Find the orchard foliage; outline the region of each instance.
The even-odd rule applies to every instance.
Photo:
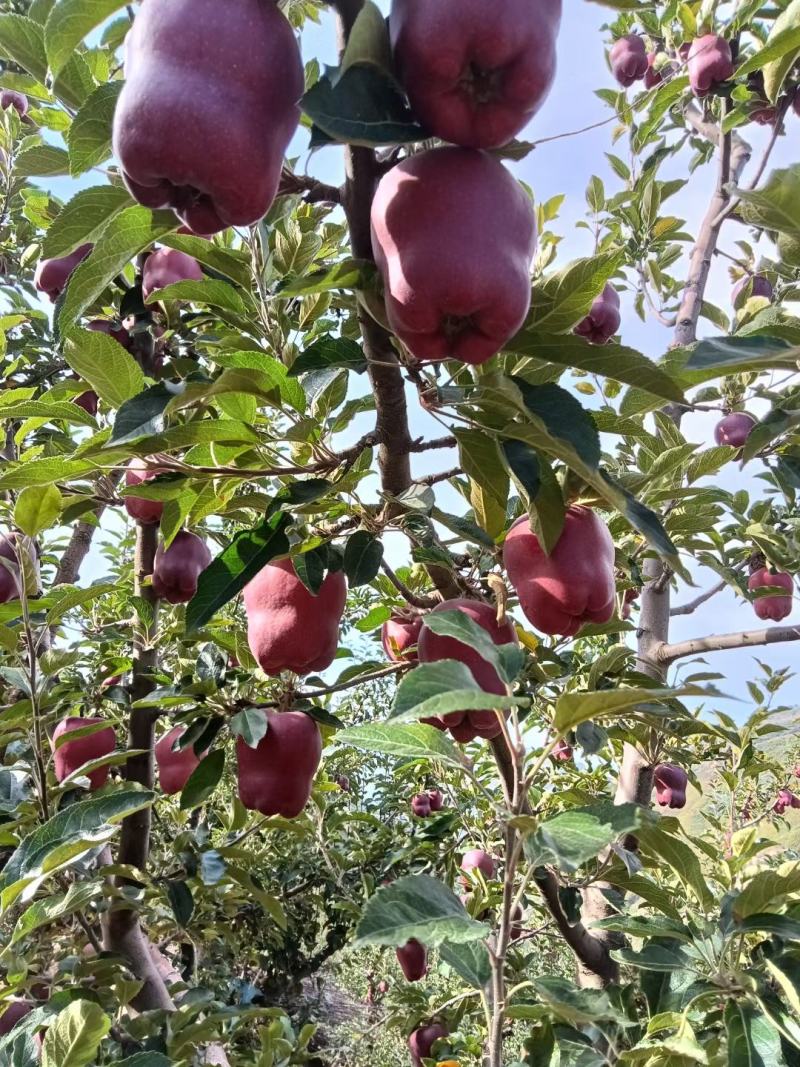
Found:
[[[793,672],[759,660],[758,646],[776,645],[796,664],[800,524],[800,163],[773,169],[770,155],[800,132],[800,0],[730,3],[605,0],[608,79],[593,101],[608,125],[607,180],[587,169],[585,258],[568,259],[559,247],[562,198],[537,198],[537,117],[560,104],[553,89],[561,0],[196,0],[11,0],[0,14],[0,807],[0,1065],[159,1067],[412,1064],[416,1067],[750,1067],[800,1064],[800,870]],[[670,618],[692,614],[724,589],[738,598],[723,633],[671,641]],[[725,661],[755,647],[746,705],[729,705]],[[635,315],[666,327],[658,360],[625,343]],[[340,65],[328,68],[306,48],[316,23],[339,33]],[[692,183],[711,199],[697,233],[672,211]],[[707,296],[708,273],[730,271],[730,308],[716,307]],[[684,415],[709,411],[718,425],[702,443],[684,434]]]

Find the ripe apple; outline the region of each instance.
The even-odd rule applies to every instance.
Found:
[[[155,744],[155,757],[161,789],[167,795],[172,795],[182,791],[191,775],[200,763],[200,758],[195,753],[193,744],[178,750],[173,747],[186,731],[185,727],[179,725],[174,727]]]
[[[479,870],[487,880],[491,880],[495,877],[496,869],[495,863],[492,857],[486,851],[479,849],[473,849],[468,851],[463,855],[460,866],[463,871],[468,872],[475,870]]]
[[[278,712],[267,711],[268,731],[255,748],[251,748],[240,735],[236,744],[239,796],[242,803],[248,810],[256,810],[267,816],[276,815],[293,818],[300,814],[309,799],[313,780],[320,763],[322,746],[320,733],[316,723],[311,717],[300,711]]]
[[[688,776],[684,769],[672,764],[658,764],[654,770],[654,784],[656,792],[656,799],[659,806],[674,809],[679,809],[685,807],[688,782]]]
[[[517,941],[523,936],[524,928],[522,923],[523,917],[523,910],[520,905],[516,905],[513,909],[510,916],[511,920],[509,932],[511,941]]]
[[[88,763],[114,753],[116,742],[114,728],[109,725],[90,734],[56,745],[60,738],[72,732],[105,723],[106,720],[100,717],[67,717],[57,724],[52,739],[56,780],[60,783],[78,769]],[[101,766],[91,771],[88,775],[91,791],[99,789],[108,781],[110,770],[109,766]]]
[[[351,785],[349,777],[345,775],[339,775],[334,778],[335,785],[336,784],[342,792],[349,793],[351,792]]]
[[[212,556],[205,542],[195,534],[188,531],[179,531],[167,549],[161,543],[156,551],[152,576],[152,586],[156,595],[172,604],[185,603],[192,599],[197,590],[199,575],[211,564]]]
[[[707,34],[694,40],[691,44],[688,55],[688,75],[692,91],[698,96],[704,96],[718,85],[732,78],[734,71],[734,65],[730,43],[719,35]]]
[[[757,418],[745,412],[731,412],[720,420],[716,425],[714,431],[714,437],[717,445],[741,448],[757,423]]]
[[[0,1038],[11,1032],[19,1022],[27,1016],[33,1010],[35,1006],[33,1002],[22,999],[7,1001],[0,1005]]]
[[[574,332],[595,344],[606,344],[615,336],[620,327],[621,320],[619,295],[613,285],[607,283],[602,292],[593,302],[587,316],[574,328]]]
[[[427,790],[427,795],[429,799],[430,807],[432,812],[437,812],[443,809],[444,799],[441,791],[438,789]]]
[[[427,948],[416,939],[411,939],[403,946],[396,949],[396,955],[406,980],[410,982],[418,982],[428,974]]]
[[[333,661],[338,645],[339,628],[346,601],[347,587],[344,574],[338,570],[327,574],[317,595],[311,593],[298,577],[290,558],[266,565],[244,589],[244,603],[248,621],[248,640],[251,651],[265,673],[274,677],[286,669],[301,675],[326,669]]]
[[[750,297],[761,297],[771,301],[774,294],[774,287],[767,277],[761,274],[756,274],[741,279],[732,290],[732,302],[734,307],[738,309],[744,306]]]
[[[526,515],[513,524],[504,543],[503,560],[510,581],[519,598],[521,608],[528,619],[537,629],[546,634],[574,636],[586,622],[601,623],[611,620],[615,608],[614,545],[606,526],[595,512],[585,507],[574,505],[567,509],[563,531],[550,555],[545,555]]]
[[[638,589],[631,589],[633,588],[624,590],[623,603],[621,615],[623,620],[627,621],[631,618],[632,612],[632,606],[639,597],[640,593]]]
[[[29,103],[27,97],[23,94],[17,91],[10,89],[3,89],[0,93],[0,109],[7,110],[10,106],[16,110],[20,118],[25,118],[28,112]]]
[[[647,53],[647,71],[645,72],[644,79],[645,88],[649,90],[654,88],[663,83],[663,76],[660,70],[655,68],[655,64],[658,57],[657,53]]]
[[[82,393],[74,397],[72,402],[83,409],[93,417],[97,415],[99,398],[96,392],[90,390]]]
[[[130,517],[143,525],[151,525],[159,522],[163,512],[163,501],[127,496],[123,499],[125,508]],[[133,487],[156,477],[165,471],[153,464],[152,456],[146,460],[138,457],[130,461],[125,474],[125,487]]]
[[[470,148],[496,148],[506,144],[533,118],[550,91],[556,71],[556,41],[561,18],[561,0],[494,0],[490,5],[483,0],[393,0],[389,21],[396,69],[416,115],[431,133],[442,140]]]
[[[773,806],[773,810],[779,814],[783,814],[787,807],[796,808],[800,808],[800,797],[795,796],[788,788],[783,788],[779,790],[775,804]]]
[[[761,596],[753,601],[754,610],[759,619],[779,622],[785,618],[791,613],[793,605],[794,583],[791,575],[764,567],[756,570],[748,578],[748,589],[752,591],[763,587],[778,587],[786,591],[785,595],[781,594]]]
[[[44,293],[54,302],[66,287],[70,276],[78,265],[86,258],[93,249],[93,245],[88,243],[80,246],[67,256],[46,260],[40,260],[34,274],[34,285],[37,290]]]
[[[562,762],[570,762],[573,758],[573,750],[565,738],[560,738],[552,752],[552,758],[557,761]]]
[[[131,344],[131,336],[128,330],[122,325],[117,326],[109,320],[95,319],[86,324],[86,329],[95,332],[101,332],[111,337],[127,350],[130,350]]]
[[[411,1061],[412,1067],[423,1067],[423,1060],[431,1056],[433,1047],[436,1041],[450,1036],[448,1028],[443,1023],[430,1023],[413,1031],[408,1040],[408,1046],[411,1053]]]
[[[486,692],[506,695],[507,687],[494,668],[472,648],[454,638],[435,634],[423,624],[418,643],[419,662],[428,663],[448,659],[458,660],[469,669],[478,685]],[[458,598],[436,605],[431,614],[441,611],[461,611],[483,628],[497,645],[517,643],[517,636],[512,622],[507,618],[503,624],[497,624],[495,607],[480,601]],[[479,737],[491,739],[503,731],[495,711],[458,712],[446,715],[443,719],[425,721],[441,729],[448,729],[456,740],[466,742]]]
[[[34,545],[27,539],[21,539],[20,535],[13,531],[5,535],[0,535],[0,557],[9,562],[10,568],[0,563],[0,603],[5,603],[20,598],[19,571],[19,558],[26,562],[23,556],[18,558],[18,553],[24,552],[28,555],[27,566],[31,567],[30,573],[34,577],[37,588],[31,592],[38,592],[38,583],[39,565]]]
[[[416,648],[423,621],[421,616],[409,617],[394,615],[383,624],[381,632],[382,645],[387,656],[392,662],[402,662],[415,663],[418,658]]]
[[[141,6],[126,40],[125,83],[114,114],[113,147],[129,191],[138,202],[152,209],[170,207],[192,231],[207,236],[231,226],[250,226],[267,213],[277,191],[284,154],[300,120],[298,104],[304,90],[304,70],[293,29],[274,2],[243,0],[221,4],[216,0],[152,1]]]
[[[426,818],[430,816],[432,810],[429,796],[425,793],[419,793],[412,798],[411,805],[412,813],[419,818]]]
[[[386,311],[391,328],[416,359],[423,362],[451,359],[480,365],[497,353],[524,323],[531,300],[530,268],[537,242],[536,221],[529,196],[495,157],[470,149],[447,147],[417,153],[394,167],[381,179],[371,208],[372,248],[385,285]]]
[[[644,78],[648,69],[648,61],[645,43],[642,37],[637,34],[632,33],[619,38],[611,49],[609,58],[612,71],[618,83],[625,88]]]
[[[142,275],[142,292],[144,300],[148,301],[152,293],[173,284],[183,281],[198,281],[204,278],[202,269],[198,261],[188,254],[172,249],[162,248],[149,255],[144,265]]]

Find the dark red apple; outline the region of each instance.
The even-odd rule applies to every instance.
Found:
[[[396,949],[396,955],[406,980],[410,982],[416,982],[421,980],[428,974],[427,950],[425,946],[415,939],[411,939],[403,946]]]
[[[615,607],[614,544],[606,526],[594,510],[573,504],[567,511],[563,531],[550,555],[545,554],[525,515],[513,524],[504,542],[503,559],[508,576],[528,620],[541,632],[554,635],[574,636],[585,623],[605,623],[613,617]]]
[[[648,53],[647,58],[647,71],[645,72],[644,79],[645,88],[649,90],[655,88],[662,83],[664,79],[660,70],[655,68],[655,64],[658,57],[657,53]]]
[[[408,1046],[411,1053],[411,1061],[412,1067],[423,1067],[423,1060],[431,1056],[433,1047],[436,1041],[450,1036],[448,1028],[443,1023],[430,1023],[413,1031],[408,1040]]]
[[[240,735],[236,744],[239,796],[242,803],[248,810],[256,810],[267,816],[277,815],[293,818],[300,814],[309,799],[313,781],[321,759],[321,737],[316,722],[309,716],[299,711],[277,712],[267,711],[268,731],[255,748],[251,748]]]
[[[612,71],[618,83],[625,88],[644,78],[648,69],[648,61],[645,43],[642,37],[637,34],[632,33],[619,38],[611,49],[609,58]]]
[[[27,115],[29,106],[27,97],[23,94],[17,91],[9,89],[3,89],[0,93],[0,109],[6,110],[10,107],[14,107],[21,119]]]
[[[18,1023],[22,1021],[33,1010],[35,1006],[33,1002],[21,999],[4,1002],[0,1007],[0,1037],[4,1036],[12,1031]],[[11,1062],[9,1059],[9,1066]]]
[[[552,752],[553,759],[560,762],[570,762],[573,758],[573,750],[565,738],[560,738]]]
[[[707,34],[694,40],[691,44],[688,55],[688,72],[690,85],[694,93],[699,96],[704,96],[718,85],[732,78],[734,71],[734,65],[730,43],[719,35]]]
[[[771,587],[778,587],[786,591],[785,595],[781,594],[761,596],[752,601],[758,619],[779,622],[785,618],[791,613],[793,605],[794,585],[792,576],[786,573],[771,570],[765,567],[752,572],[748,580],[748,589],[752,591],[760,588]]]
[[[788,788],[783,788],[779,790],[775,804],[773,806],[773,810],[779,814],[783,814],[787,807],[794,808],[800,808],[800,797],[795,796]]]
[[[34,285],[37,290],[44,293],[54,302],[66,287],[70,276],[78,265],[92,252],[93,245],[88,243],[80,246],[67,256],[63,257],[39,261],[34,274]]]
[[[430,807],[432,812],[437,812],[443,809],[444,802],[443,795],[439,789],[427,790],[427,795],[429,799]]]
[[[426,818],[430,816],[432,811],[430,799],[426,793],[416,794],[412,799],[411,804],[412,813],[419,818]]]
[[[658,764],[654,770],[654,782],[657,803],[662,807],[668,807],[672,809],[680,809],[685,807],[688,782],[688,775],[681,767],[671,764]]]
[[[163,512],[163,501],[153,500],[131,496],[125,496],[124,501],[125,509],[130,517],[143,525],[151,525],[159,522]],[[127,467],[125,475],[125,484],[129,489],[154,478],[165,471],[153,463],[153,456],[146,460],[141,458],[134,458]]]
[[[304,90],[303,66],[293,29],[275,3],[258,0],[148,0],[141,5],[126,41],[125,83],[114,114],[113,144],[127,187],[138,202],[149,208],[170,208],[196,233],[210,235],[231,226],[249,226],[265,216],[276,194],[284,155],[300,119],[298,104]]]
[[[757,418],[745,412],[731,412],[720,420],[716,425],[714,431],[715,440],[717,445],[741,448],[744,444],[757,423]]]
[[[182,726],[175,726],[155,744],[155,758],[158,769],[159,782],[163,792],[169,796],[182,791],[191,775],[200,763],[200,758],[195,753],[193,745],[188,745],[180,750],[173,747],[187,729]]]
[[[593,302],[587,316],[574,328],[574,332],[595,344],[606,344],[614,337],[619,330],[621,322],[620,299],[616,289],[609,283],[604,286],[603,291]]]
[[[347,587],[344,575],[341,571],[327,573],[317,596],[313,595],[297,576],[291,558],[265,566],[244,589],[244,602],[248,623],[248,639],[251,651],[265,673],[274,677],[286,669],[301,675],[326,669],[333,661],[338,645],[339,628],[346,603]]]
[[[56,780],[60,783],[84,765],[114,752],[116,743],[114,728],[109,725],[84,736],[57,744],[60,738],[73,732],[105,723],[105,719],[98,717],[67,717],[57,724],[52,739]],[[108,781],[110,769],[107,765],[92,770],[88,775],[91,791],[98,790]]]
[[[735,308],[740,308],[752,297],[761,297],[771,301],[774,294],[774,289],[768,278],[760,274],[756,274],[744,278],[737,283],[732,292],[732,302]]]
[[[393,167],[380,182],[371,208],[372,248],[384,282],[387,316],[393,331],[418,361],[453,359],[480,365],[497,353],[523,325],[531,302],[530,269],[537,241],[535,216],[529,196],[495,157],[474,150],[448,147],[421,152]]]
[[[550,91],[556,71],[556,42],[561,16],[561,0],[466,0],[392,0],[390,26],[395,66],[415,113],[427,129],[438,138],[460,146],[487,149],[506,145],[533,118]]]
[[[199,575],[211,564],[212,556],[205,542],[195,534],[188,531],[178,531],[169,547],[165,549],[163,543],[158,546],[155,556],[152,578],[152,586],[156,595],[172,604],[185,603],[192,599],[197,590]]]
[[[85,328],[90,331],[103,333],[111,337],[127,350],[130,350],[131,344],[131,336],[128,330],[122,325],[116,325],[108,320],[96,319],[88,322]]]
[[[82,393],[73,398],[73,403],[79,406],[93,417],[97,415],[99,398],[96,392],[90,390]]]
[[[423,621],[421,616],[409,617],[394,615],[383,624],[381,632],[382,645],[387,656],[392,662],[416,662],[418,658],[416,648]]]
[[[173,284],[183,281],[200,281],[204,276],[199,262],[191,256],[177,250],[162,248],[148,256],[142,272],[142,296],[147,301],[154,292]]]

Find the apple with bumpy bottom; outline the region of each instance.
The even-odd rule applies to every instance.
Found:
[[[383,624],[381,632],[382,646],[388,658],[393,662],[403,662],[412,663],[417,662],[418,658],[416,648],[423,623],[423,619],[419,616],[408,618],[398,615],[394,615]]]
[[[236,748],[238,771],[239,798],[246,809],[258,811],[267,816],[280,815],[286,818],[296,818],[309,800],[314,777],[320,764],[322,747],[320,734],[316,721],[301,711],[277,712],[268,711],[268,731],[255,748],[250,747],[240,735],[237,739]]]
[[[609,60],[612,72],[618,83],[624,88],[628,88],[636,82],[645,78],[648,70],[648,60],[645,42],[641,36],[631,33],[622,37],[615,42],[610,51]]]
[[[408,1039],[408,1046],[411,1053],[411,1061],[412,1067],[423,1067],[423,1059],[431,1057],[434,1044],[438,1040],[449,1036],[449,1029],[443,1023],[430,1023],[415,1029]]]
[[[116,742],[114,728],[109,725],[81,737],[58,744],[60,739],[76,731],[103,724],[107,721],[100,717],[67,717],[58,724],[53,734],[52,742],[56,780],[60,783],[85,764],[112,754],[115,749]],[[88,775],[91,791],[99,790],[107,781],[111,769],[107,766],[101,766],[91,771]]]
[[[195,534],[188,531],[179,531],[168,548],[164,548],[163,543],[158,546],[155,556],[152,577],[153,590],[156,596],[172,604],[187,603],[197,592],[199,575],[211,564],[212,556],[205,542]]]
[[[781,621],[791,613],[793,605],[794,583],[791,575],[764,567],[756,570],[748,577],[748,588],[751,592],[761,588],[773,587],[785,590],[785,594],[767,595],[757,597],[753,602],[754,611],[759,619],[777,622]]]
[[[686,806],[688,780],[688,776],[684,769],[672,764],[658,764],[654,770],[654,785],[656,792],[656,799],[659,806],[674,809],[680,809]]]
[[[396,949],[396,955],[407,982],[416,982],[421,980],[428,974],[427,948],[416,939],[411,939],[403,946]]]
[[[757,418],[745,412],[731,412],[717,423],[714,430],[714,437],[717,445],[738,448],[742,448],[757,422]]]

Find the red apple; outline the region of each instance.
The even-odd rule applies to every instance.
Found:
[[[200,758],[195,753],[193,745],[189,745],[181,749],[175,749],[174,745],[187,732],[184,726],[175,726],[155,744],[155,757],[161,789],[166,795],[172,795],[182,791],[191,775],[200,763]]]
[[[519,598],[521,608],[532,625],[546,634],[574,636],[585,623],[605,623],[613,617],[615,606],[614,545],[606,526],[596,513],[588,508],[574,505],[567,510],[563,531],[550,556],[545,554],[525,515],[513,524],[504,543],[503,560],[510,581]]]
[[[26,1017],[35,1007],[33,1002],[22,999],[7,1001],[0,1005],[0,1037],[4,1036],[12,1031],[20,1021]]]
[[[430,799],[426,793],[416,794],[412,799],[411,804],[412,813],[419,818],[426,818],[430,816],[432,811]]]
[[[111,337],[127,350],[130,350],[131,344],[131,336],[128,330],[122,325],[116,326],[110,320],[95,319],[86,324],[86,329],[95,332],[101,332]]]
[[[688,784],[688,776],[682,767],[671,764],[658,764],[654,770],[654,784],[656,792],[656,799],[659,806],[678,810],[686,805],[686,792]]]
[[[416,1029],[410,1036],[408,1040],[408,1046],[411,1053],[411,1061],[412,1067],[423,1067],[423,1060],[431,1056],[433,1047],[436,1041],[450,1036],[448,1028],[443,1023],[430,1023]]]
[[[29,106],[27,97],[23,94],[17,91],[9,89],[4,89],[0,91],[0,109],[5,110],[12,106],[22,119],[27,115]]]
[[[631,33],[618,39],[611,49],[609,58],[612,71],[618,83],[625,88],[644,78],[648,69],[648,59],[645,43],[642,37],[637,34]]]
[[[239,796],[242,803],[248,810],[256,810],[267,816],[280,815],[293,819],[303,810],[310,796],[312,784],[321,759],[321,737],[316,722],[309,716],[300,711],[278,712],[267,712],[268,730],[256,748],[252,748],[239,736],[236,744]]]
[[[457,145],[474,148],[496,148],[509,142],[531,120],[549,93],[556,71],[556,42],[561,16],[561,0],[494,0],[490,5],[483,0],[392,0],[390,27],[396,69],[416,115],[434,136]]]
[[[93,245],[88,243],[80,246],[67,256],[46,260],[40,260],[36,268],[34,276],[34,285],[37,290],[44,293],[54,302],[66,287],[70,276],[78,265],[86,258],[93,249]]]
[[[553,759],[560,762],[570,762],[573,758],[573,750],[565,738],[560,738],[552,752]]]
[[[460,866],[463,871],[468,872],[475,870],[479,870],[487,880],[491,880],[495,877],[496,869],[494,860],[488,853],[480,849],[473,849],[468,851],[463,855]]]
[[[198,234],[209,235],[231,226],[249,226],[265,216],[277,191],[284,154],[300,120],[298,104],[304,89],[304,71],[294,31],[275,3],[255,0],[172,0],[142,4],[126,40],[125,83],[114,113],[113,144],[127,187],[138,202],[149,208],[173,208],[182,221]]]
[[[60,783],[84,765],[114,752],[116,743],[114,728],[109,725],[84,736],[57,744],[60,738],[73,732],[105,723],[105,719],[98,717],[67,717],[58,724],[53,734],[52,742],[56,780]],[[92,770],[88,775],[91,791],[99,789],[107,782],[111,770],[107,765]]]
[[[511,921],[509,931],[511,941],[517,941],[523,936],[524,928],[522,923],[523,917],[523,910],[520,905],[516,905],[511,912]]]
[[[719,35],[707,34],[692,41],[688,56],[688,72],[691,89],[697,96],[704,96],[718,85],[732,78],[734,71],[734,65],[730,43]]]
[[[743,307],[751,297],[761,297],[771,301],[774,294],[774,289],[768,278],[760,274],[756,274],[741,279],[734,288],[732,292],[732,303],[736,309]]]
[[[157,524],[160,520],[163,512],[163,501],[151,500],[127,495],[124,499],[124,506],[129,516],[143,525]],[[153,457],[146,459],[134,458],[129,464],[126,470],[125,479],[125,487],[134,487],[144,482],[155,478],[165,471],[154,464]]]
[[[73,403],[79,406],[93,417],[97,415],[99,398],[96,392],[92,391],[86,391],[73,398]]]
[[[800,807],[800,797],[795,796],[788,788],[781,788],[778,793],[777,798],[773,806],[773,810],[779,814],[783,814],[787,807],[794,808]]]
[[[644,79],[645,88],[649,90],[655,88],[663,82],[663,77],[661,71],[654,66],[658,57],[656,53],[648,53],[647,58],[647,71],[645,72]]]
[[[593,301],[589,313],[574,329],[575,333],[596,344],[606,344],[614,337],[620,328],[621,320],[619,295],[614,287],[608,282],[604,288],[601,294]]]
[[[402,662],[415,663],[418,658],[416,648],[423,621],[422,617],[418,616],[408,618],[403,616],[394,615],[383,624],[381,632],[382,645],[387,656],[392,662]]]
[[[333,780],[342,792],[349,793],[351,792],[351,785],[349,777],[345,775],[339,775]]]
[[[427,795],[429,799],[430,807],[432,812],[437,812],[443,809],[444,802],[443,795],[439,789],[427,790]]]
[[[244,603],[248,621],[248,639],[251,651],[265,673],[274,677],[286,669],[301,675],[326,669],[333,661],[338,645],[339,628],[346,601],[347,587],[344,575],[339,571],[327,574],[317,595],[313,595],[297,576],[291,558],[265,566],[244,589]]]
[[[737,448],[742,447],[757,423],[757,418],[745,412],[732,412],[721,419],[715,426],[714,433],[716,444]]]
[[[149,300],[151,294],[170,285],[183,281],[198,281],[204,278],[202,269],[197,260],[185,253],[172,249],[162,248],[151,254],[145,262],[142,274],[142,293],[145,301]]]
[[[371,208],[372,248],[384,282],[387,314],[391,328],[416,359],[423,361],[453,359],[480,365],[500,350],[524,323],[531,299],[530,269],[537,242],[535,217],[529,196],[495,157],[474,150],[448,147],[417,153],[391,169],[380,182]]]
[[[507,687],[494,668],[472,648],[454,638],[434,634],[427,626],[423,625],[418,644],[418,654],[421,663],[437,662],[444,659],[458,660],[469,669],[478,685],[486,692],[507,695]],[[458,598],[436,605],[431,614],[441,611],[461,611],[483,628],[497,645],[517,643],[517,636],[512,622],[508,619],[501,625],[497,623],[495,607],[480,601]],[[495,711],[458,712],[446,715],[443,720],[424,720],[440,728],[449,729],[455,739],[464,743],[479,737],[490,739],[503,732]]]
[[[779,622],[785,618],[791,613],[793,605],[794,584],[792,576],[786,573],[771,570],[765,567],[752,572],[748,580],[748,589],[752,591],[760,588],[771,587],[778,587],[786,591],[785,595],[781,594],[761,596],[752,601],[758,619]]]
[[[152,586],[156,595],[172,604],[185,603],[192,599],[197,590],[199,575],[210,565],[212,558],[211,553],[203,540],[195,534],[188,531],[179,531],[167,549],[160,543],[156,551],[152,576]]]
[[[418,982],[428,974],[427,948],[415,939],[411,939],[403,946],[396,949],[396,955],[406,980],[410,982]]]
[[[10,563],[10,568],[0,563],[0,603],[5,603],[20,598],[19,571],[19,560],[18,553],[26,552],[31,571],[35,578],[37,586],[39,569],[38,559],[35,553],[35,546],[31,547],[31,542],[12,531],[8,534],[0,536],[0,557]]]

